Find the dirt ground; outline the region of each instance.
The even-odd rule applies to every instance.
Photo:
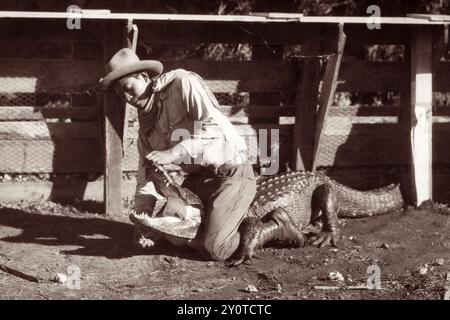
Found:
[[[133,228],[128,219],[127,208],[121,216],[109,218],[93,213],[99,210],[97,203],[77,203],[70,206],[47,202],[0,203],[0,263],[28,274],[43,278],[44,282],[34,283],[0,270],[0,299],[7,299],[443,299],[450,286],[450,226],[449,216],[432,210],[411,210],[378,217],[342,221],[342,236],[338,248],[326,248],[320,249],[310,246],[294,249],[279,247],[269,247],[259,252],[260,258],[252,264],[230,269],[224,262],[204,261],[192,251],[166,245],[146,251],[131,248]],[[381,270],[381,290],[367,290],[367,269],[375,263]],[[78,270],[80,275],[80,288],[50,281],[57,273],[67,274],[73,280]],[[362,285],[365,289],[353,288]]]

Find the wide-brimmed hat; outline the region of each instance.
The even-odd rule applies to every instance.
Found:
[[[100,84],[103,90],[107,89],[114,81],[131,74],[146,71],[148,72],[150,77],[153,77],[162,73],[163,69],[162,63],[156,60],[140,60],[138,56],[132,50],[127,48],[123,48],[116,53],[106,65],[106,76],[100,79]]]

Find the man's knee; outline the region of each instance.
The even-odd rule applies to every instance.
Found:
[[[204,253],[210,258],[215,260],[222,261],[227,259],[234,253],[237,248],[239,244],[239,234],[236,234],[228,239],[221,239],[217,237],[211,238],[206,238],[203,244]]]

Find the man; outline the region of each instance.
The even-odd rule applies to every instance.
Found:
[[[140,61],[132,50],[122,49],[114,55],[107,65],[107,74],[100,82],[104,89],[111,87],[131,105],[138,109],[139,131],[138,143],[139,163],[135,201],[135,209],[137,213],[152,213],[157,197],[155,189],[151,181],[146,181],[144,162],[146,158],[162,165],[166,165],[182,160],[189,163],[180,165],[187,171],[212,177],[207,188],[203,187],[201,197],[205,205],[206,222],[198,249],[214,260],[226,260],[238,247],[240,239],[237,231],[247,209],[254,197],[256,190],[256,180],[251,166],[247,161],[245,143],[225,116],[216,108],[217,102],[207,88],[200,77],[193,73],[180,69],[161,74],[163,67],[159,61]],[[172,137],[183,135],[187,131],[191,136],[179,142]]]
[[[146,159],[161,165],[184,162],[180,165],[198,179],[191,179],[191,190],[198,194],[205,207],[205,220],[200,240],[192,245],[209,258],[216,260],[225,260],[235,252],[240,242],[239,227],[249,206],[254,198],[256,190],[256,181],[253,170],[246,157],[246,145],[229,120],[217,109],[218,102],[199,76],[194,73],[179,69],[162,74],[163,67],[160,62],[152,60],[141,61],[133,51],[125,48],[117,52],[106,66],[107,75],[100,81],[103,89],[112,88],[131,105],[137,108],[140,128],[138,142],[139,162],[135,200],[136,215],[143,213],[152,214],[155,205],[157,194],[151,181],[146,181],[144,163]]]

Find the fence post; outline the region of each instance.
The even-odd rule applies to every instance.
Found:
[[[252,47],[252,61],[271,60],[281,61],[283,56],[283,46],[275,45],[262,45],[254,44]],[[267,99],[267,94],[255,92],[256,93],[250,93],[249,98],[249,106],[261,106],[265,105],[273,103],[271,98]],[[270,117],[272,118],[253,118],[249,115],[249,123],[256,124],[260,124],[262,123],[267,124],[269,123],[278,124],[278,118]],[[257,130],[256,135],[258,142],[258,153],[259,165],[261,165],[261,155],[260,153],[261,141],[259,141],[259,133]],[[270,130],[268,132],[267,147],[270,153],[272,152],[272,144]],[[280,167],[281,161],[281,156],[278,152],[278,168]],[[273,157],[272,153],[270,156]],[[263,170],[261,167],[261,172]],[[276,151],[279,152],[279,149]],[[270,164],[271,166],[274,164]]]
[[[312,171],[316,170],[320,153],[321,142],[325,123],[328,111],[332,104],[334,99],[334,95],[337,85],[338,76],[341,62],[343,56],[346,39],[346,36],[343,29],[345,25],[339,24],[338,26],[339,30],[335,40],[337,44],[337,52],[332,54],[329,58],[326,65],[319,101],[319,106],[314,139],[314,146],[312,160]]]
[[[410,126],[412,159],[412,172],[413,198],[417,207],[432,199],[432,98],[433,94],[432,85],[432,64],[433,60],[432,49],[432,35],[430,27],[426,26],[415,26],[412,32],[411,47],[411,120]]]
[[[308,36],[302,44],[301,55],[311,56],[307,58],[302,58],[299,67],[299,80],[296,94],[295,103],[296,109],[295,114],[294,137],[293,148],[294,146],[293,170],[311,170],[312,166],[312,159],[314,140],[314,136],[316,120],[320,79],[321,65],[319,57],[312,57],[318,55],[320,51],[318,40],[318,29],[308,25]]]
[[[104,171],[104,194],[105,212],[107,215],[116,214],[122,211],[122,172],[123,150],[123,139],[125,108],[125,104],[120,98],[113,94],[105,93],[103,99],[103,136],[105,164]],[[104,63],[106,64],[116,52],[122,48],[127,46],[127,37],[128,33],[126,20],[111,20],[105,21],[104,28],[104,46],[103,51]]]

